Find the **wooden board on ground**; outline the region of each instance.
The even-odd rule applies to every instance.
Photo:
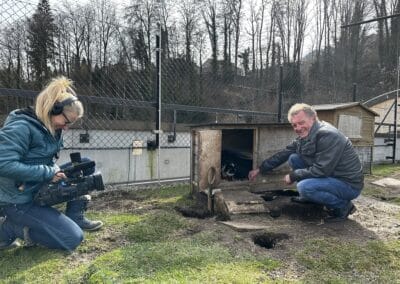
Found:
[[[268,213],[269,211],[266,203],[263,198],[256,194],[251,193],[247,191],[239,190],[224,190],[215,194],[215,205],[216,211],[224,215],[228,216],[238,214],[261,213]]]
[[[386,177],[388,178],[385,178],[372,182],[372,184],[380,186],[389,188],[400,189],[400,180],[392,178]]]
[[[242,222],[226,221],[221,221],[221,223],[237,231],[241,231],[239,232],[246,231],[250,231],[263,230],[268,228],[269,227],[264,225],[258,224],[247,223]]]

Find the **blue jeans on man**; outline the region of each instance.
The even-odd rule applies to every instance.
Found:
[[[331,210],[343,210],[353,204],[350,202],[359,196],[360,192],[359,190],[355,189],[345,182],[333,177],[324,177],[322,178],[310,178],[302,180],[297,183],[297,189],[301,198],[311,202],[324,205]],[[304,162],[298,154],[291,154],[288,160],[289,165],[293,170],[305,168],[306,166]]]

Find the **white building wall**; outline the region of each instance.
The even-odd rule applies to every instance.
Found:
[[[392,161],[390,159],[386,159],[387,156],[392,156],[393,152],[393,147],[391,146],[386,146],[384,142],[384,138],[375,138],[374,142],[373,155],[373,162],[378,164],[379,163],[387,163]],[[396,154],[395,152],[396,157],[396,161],[400,161],[400,139],[397,139],[396,142]]]
[[[72,152],[81,152],[81,157],[88,157],[96,162],[96,169],[101,172],[105,183],[117,183],[151,181],[149,180],[188,178],[190,175],[190,133],[177,133],[176,141],[172,143],[167,142],[167,135],[165,132],[161,137],[162,150],[146,150],[147,140],[154,139],[154,135],[150,132],[124,131],[89,131],[90,139],[90,143],[79,143],[79,134],[86,132],[81,130],[71,130],[66,132],[65,143],[69,149],[73,146],[73,150],[66,149],[61,152],[59,163],[60,164],[70,161],[69,154]],[[372,163],[387,163],[391,161],[384,157],[392,155],[392,147],[388,146],[384,146],[384,138],[375,138],[375,147],[373,148]],[[132,148],[132,144],[134,140],[142,142],[143,148]],[[396,154],[396,160],[400,160],[400,138],[397,141],[398,148]]]
[[[96,169],[102,173],[104,183],[115,183],[136,182],[163,179],[187,178],[190,174],[190,133],[177,133],[176,141],[171,143],[167,141],[168,133],[161,134],[161,149],[147,150],[147,140],[155,140],[155,135],[150,132],[126,131],[88,131],[89,135],[89,143],[79,143],[79,135],[86,132],[83,130],[71,130],[65,133],[64,140],[66,149],[61,151],[58,165],[70,161],[69,153],[74,152],[80,152],[82,157],[88,157],[96,162]],[[134,144],[142,146],[133,148],[133,141],[139,141]]]

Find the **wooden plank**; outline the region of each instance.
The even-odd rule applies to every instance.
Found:
[[[267,204],[262,197],[256,194],[251,193],[247,191],[237,190],[224,190],[216,193],[214,197],[215,203],[215,211],[223,215],[228,216],[238,214],[264,213],[269,213],[269,209],[267,206]]]
[[[372,184],[387,188],[389,188],[400,189],[400,180],[392,178],[385,178],[372,182]]]
[[[252,231],[268,229],[270,227],[268,226],[260,224],[252,223],[245,222],[247,223],[242,222],[228,221],[223,221],[219,222],[237,231],[241,232],[248,231]]]
[[[216,185],[220,183],[221,175],[221,150],[222,132],[219,130],[202,130],[198,132],[199,137],[198,154],[198,158],[197,165],[199,169],[198,176],[199,191],[207,190],[209,186],[208,181],[208,175],[211,168],[215,168],[215,180],[214,184]]]

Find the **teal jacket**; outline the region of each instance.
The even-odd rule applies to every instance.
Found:
[[[0,205],[13,204],[19,204],[31,202],[35,194],[41,187],[50,182],[55,174],[59,169],[55,163],[56,157],[62,146],[62,142],[61,131],[58,131],[54,137],[39,119],[37,118],[32,109],[28,108],[21,110],[15,110],[10,113],[0,131]]]

